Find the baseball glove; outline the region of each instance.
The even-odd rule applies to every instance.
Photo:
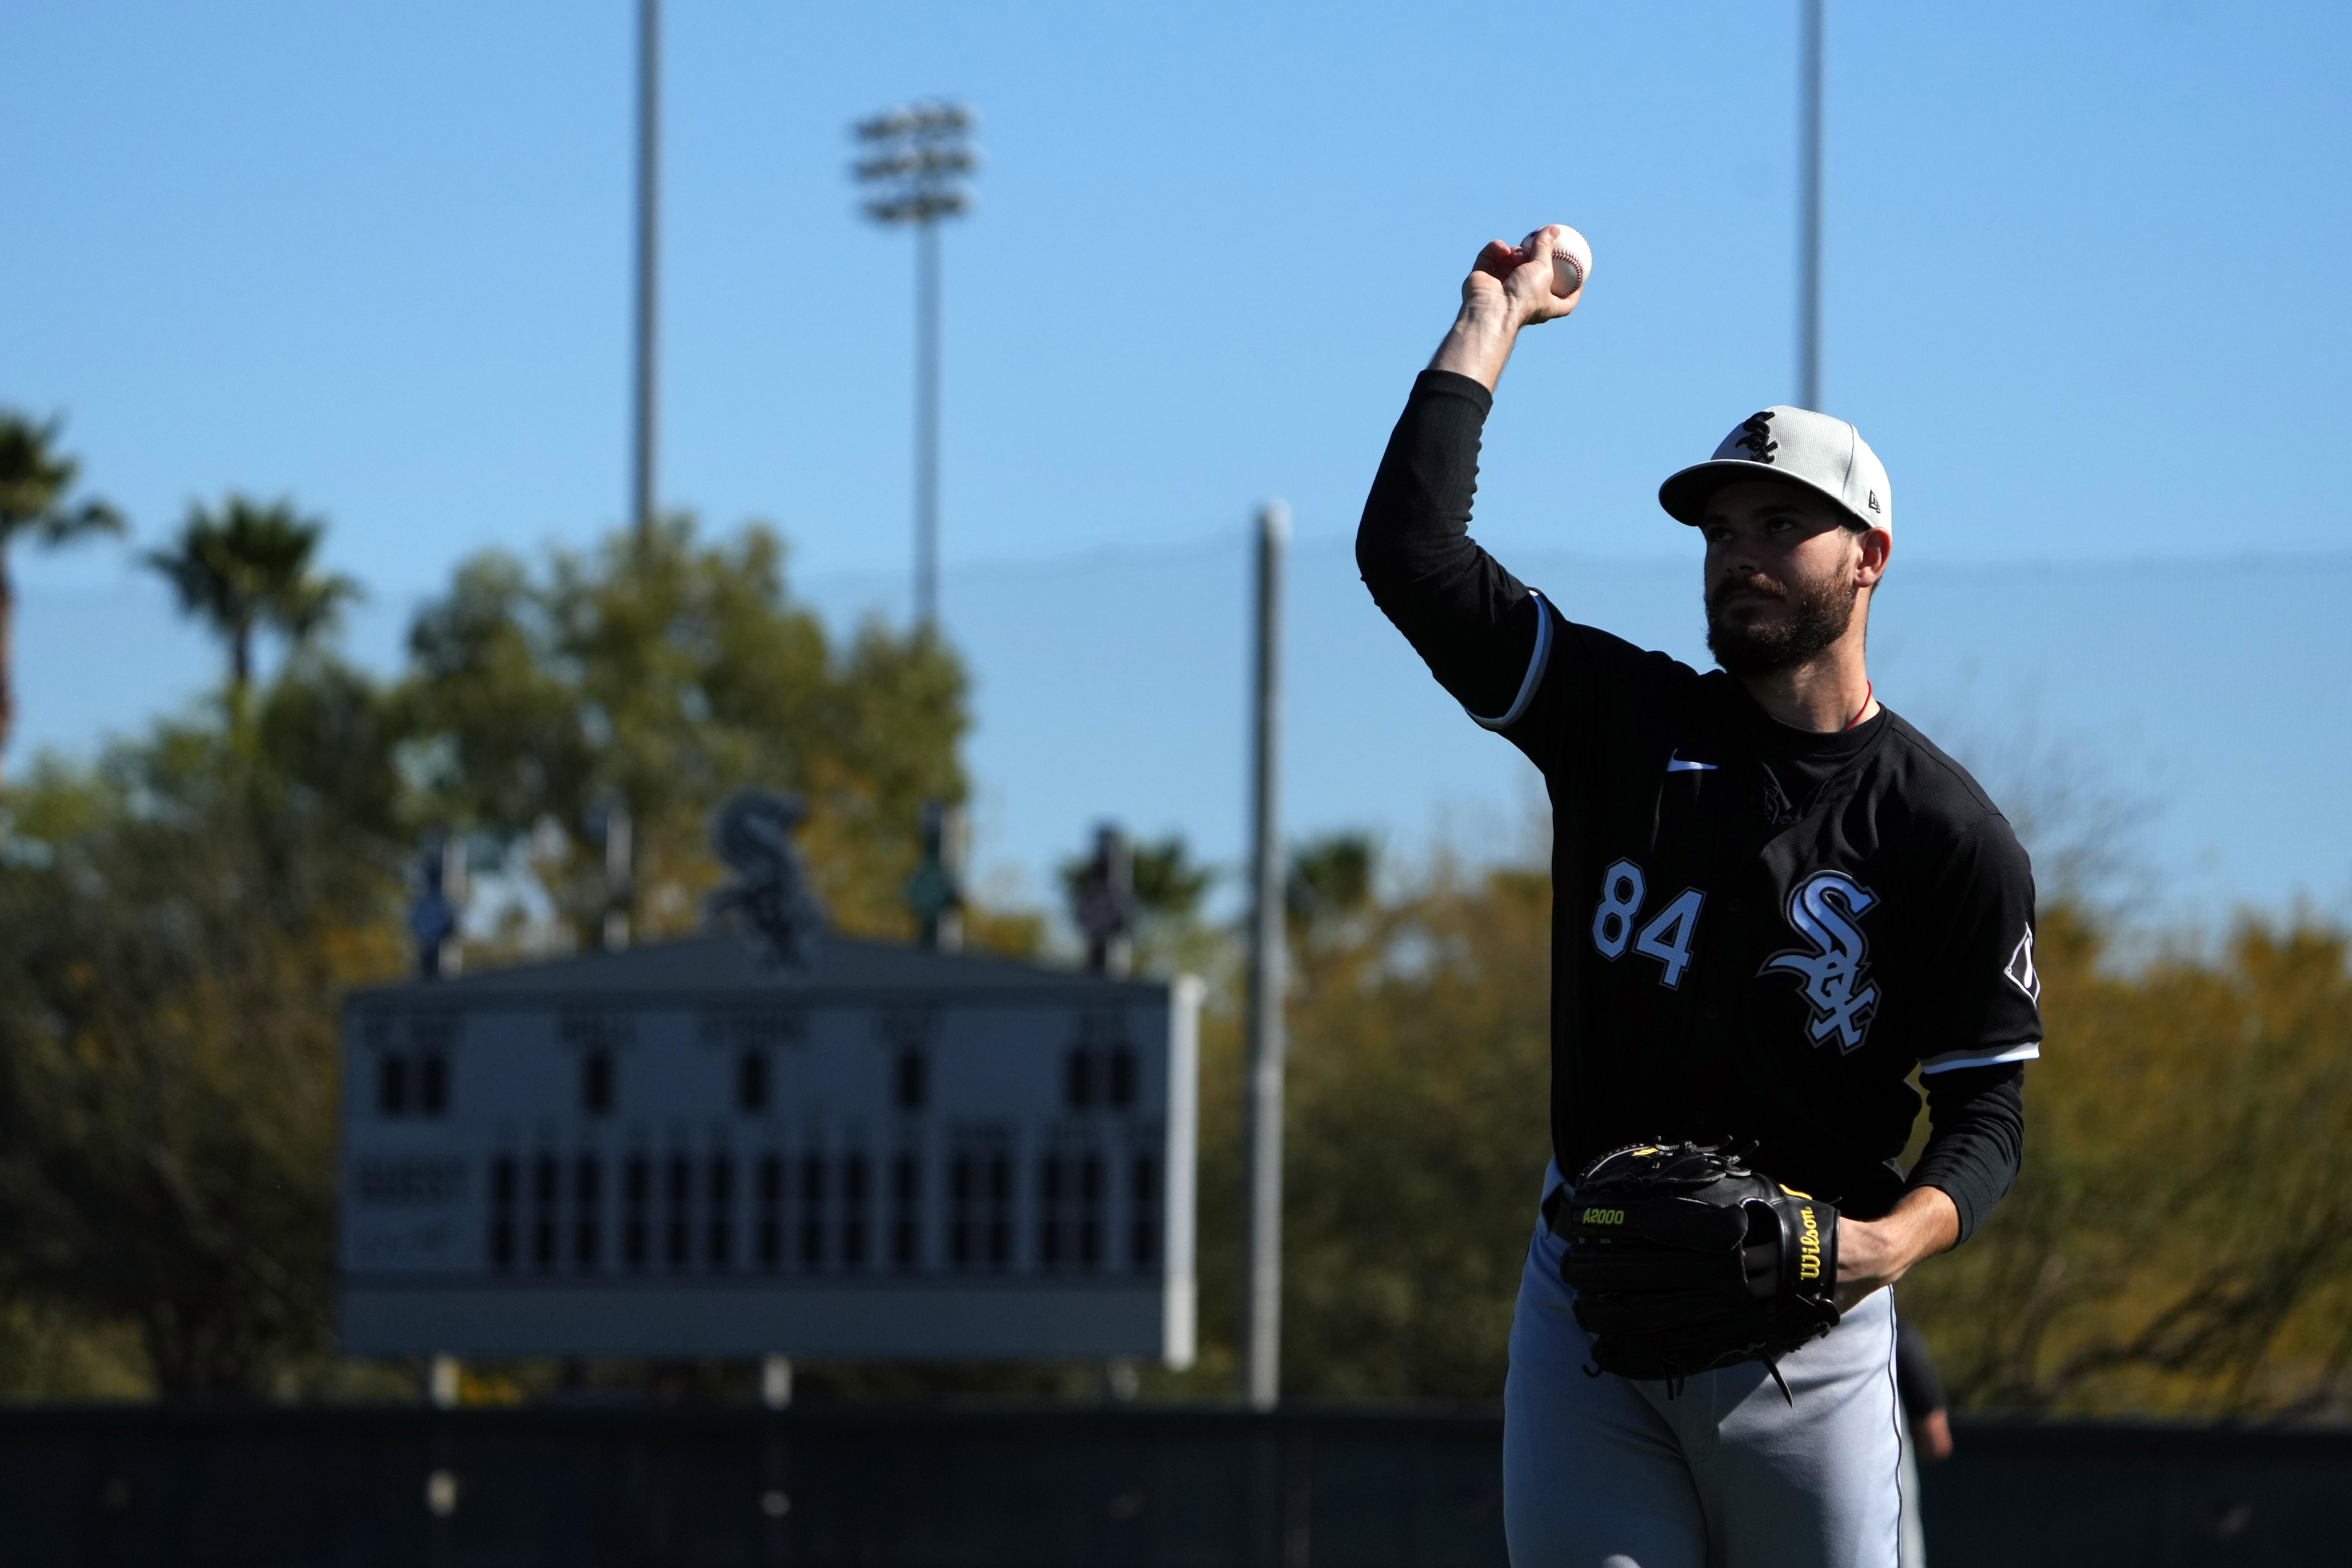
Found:
[[[1574,1316],[1592,1338],[1593,1372],[1677,1384],[1690,1373],[1762,1360],[1787,1397],[1790,1391],[1776,1364],[1779,1358],[1832,1330],[1842,1315],[1835,1302],[1837,1210],[1747,1169],[1737,1155],[1715,1147],[1683,1143],[1632,1146],[1600,1156],[1556,1196],[1549,1223],[1565,1246],[1560,1277],[1577,1291]]]

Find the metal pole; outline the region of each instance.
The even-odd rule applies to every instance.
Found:
[[[639,50],[634,412],[631,516],[639,547],[649,542],[654,526],[658,166],[659,0],[639,0]]]
[[[1253,821],[1253,895],[1248,1025],[1247,1153],[1249,1194],[1246,1217],[1244,1301],[1245,1396],[1253,1409],[1273,1409],[1279,1398],[1283,1183],[1285,902],[1278,805],[1280,604],[1283,558],[1289,530],[1288,509],[1277,500],[1261,510],[1257,528],[1256,649]]]
[[[1818,410],[1820,392],[1823,57],[1824,0],[1801,0],[1801,184],[1799,314],[1799,406]]]
[[[940,268],[938,223],[934,217],[916,222],[918,254],[917,479],[916,515],[915,616],[918,626],[935,626],[938,616],[939,409],[940,387]]]
[[[625,799],[615,793],[606,804],[604,819],[606,906],[602,927],[602,945],[605,952],[624,952],[630,944],[633,899],[633,822]]]

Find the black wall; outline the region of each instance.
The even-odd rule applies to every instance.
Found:
[[[1456,1568],[1501,1566],[1500,1422],[1491,1412],[1291,1411],[1265,1418],[1225,1410],[805,1407],[781,1414],[733,1409],[462,1411],[123,1406],[0,1412],[0,1562],[16,1565],[380,1564],[980,1564]],[[1955,1460],[1928,1473],[1925,1506],[1936,1568],[2333,1563],[2351,1557],[2336,1521],[2352,1489],[2352,1434],[2143,1426],[1961,1424]]]
[[[2352,1430],[2281,1430],[2150,1424],[1962,1422],[1956,1422],[1954,1458],[1923,1475],[1923,1508],[1933,1568],[2037,1568],[2064,1564],[2085,1568],[2201,1568],[2206,1565],[2352,1563],[2343,1514],[2352,1497]]]

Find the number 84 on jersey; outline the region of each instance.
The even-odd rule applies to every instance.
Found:
[[[1597,951],[1612,962],[1622,958],[1630,944],[1633,952],[1661,963],[1660,984],[1676,989],[1692,959],[1696,928],[1706,899],[1703,891],[1686,888],[1636,927],[1647,891],[1644,873],[1633,860],[1620,858],[1603,872],[1601,895],[1591,922],[1591,936]]]

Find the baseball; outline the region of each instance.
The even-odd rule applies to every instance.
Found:
[[[1576,229],[1561,226],[1552,247],[1553,291],[1556,296],[1565,298],[1574,294],[1584,286],[1591,268],[1591,252],[1588,242]],[[1542,229],[1538,229],[1527,236],[1518,248],[1533,260]]]

